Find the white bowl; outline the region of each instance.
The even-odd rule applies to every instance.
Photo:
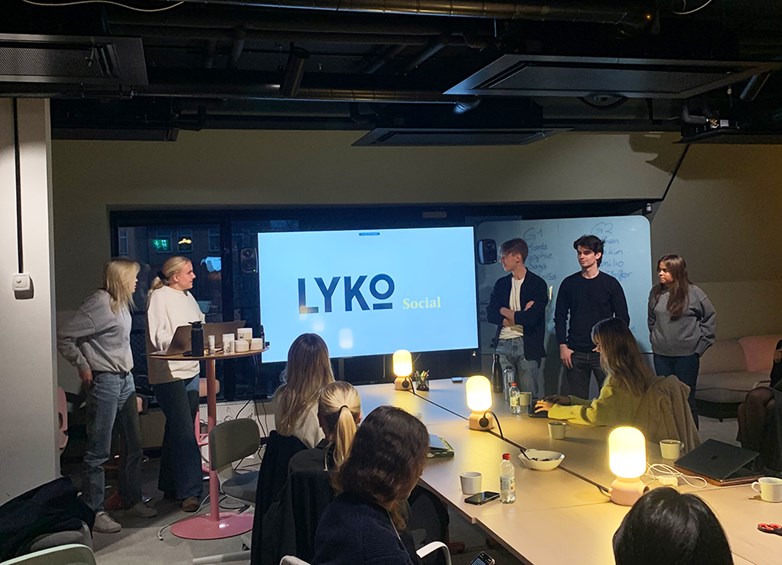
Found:
[[[529,468],[535,470],[545,471],[552,470],[559,466],[565,457],[562,453],[554,451],[527,449],[526,452],[527,458],[521,453],[517,454],[521,462]]]

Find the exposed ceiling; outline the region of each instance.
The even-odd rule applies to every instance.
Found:
[[[566,130],[601,131],[675,130],[700,141],[715,136],[733,143],[782,141],[782,45],[782,3],[763,0],[634,0],[487,2],[464,0],[283,0],[268,2],[232,0],[116,0],[143,12],[105,3],[65,6],[66,0],[5,1],[0,27],[0,96],[51,96],[53,135],[57,138],[118,139],[174,139],[178,129],[236,128],[371,129],[363,145],[429,145],[527,143]]]

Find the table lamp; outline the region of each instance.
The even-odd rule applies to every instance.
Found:
[[[616,477],[610,488],[612,502],[619,505],[631,506],[649,489],[639,478],[646,472],[646,443],[645,438],[641,431],[635,428],[627,426],[623,426],[613,429],[608,438],[609,456],[609,467]]]
[[[407,350],[401,349],[393,352],[393,371],[396,376],[394,383],[395,390],[412,391],[413,386],[410,376],[413,370],[411,353]]]
[[[492,399],[491,382],[484,376],[480,375],[470,376],[466,383],[466,398],[467,404],[471,412],[468,420],[470,429],[485,431],[494,428],[493,416],[488,412],[492,405]]]

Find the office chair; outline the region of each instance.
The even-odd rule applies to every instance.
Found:
[[[92,549],[84,545],[78,544],[66,544],[26,554],[3,562],[4,565],[96,565],[96,560]]]

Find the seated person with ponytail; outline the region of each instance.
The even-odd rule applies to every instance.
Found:
[[[322,391],[318,403],[317,418],[325,437],[316,447],[296,453],[290,460],[288,479],[280,494],[263,517],[263,532],[260,556],[261,563],[278,563],[283,555],[293,555],[309,562],[313,557],[315,529],[321,515],[335,495],[329,481],[332,473],[336,472],[348,457],[361,417],[361,405],[359,393],[350,383],[339,381],[327,385]]]

